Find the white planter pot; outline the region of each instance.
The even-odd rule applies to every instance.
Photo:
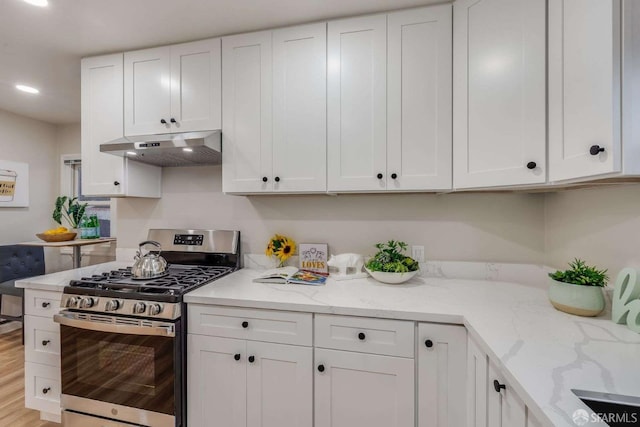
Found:
[[[605,309],[605,302],[602,287],[594,286],[585,286],[561,282],[551,279],[549,290],[549,299],[552,305],[557,309],[564,312],[580,316],[592,317],[600,314]]]

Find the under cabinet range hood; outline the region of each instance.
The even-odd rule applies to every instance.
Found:
[[[128,158],[132,160],[152,165],[172,167],[177,166],[189,166],[221,164],[221,130],[205,131],[123,137],[100,145],[101,152]]]

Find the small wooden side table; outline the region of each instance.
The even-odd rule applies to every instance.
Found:
[[[79,239],[67,241],[57,242],[34,241],[18,243],[18,245],[48,247],[72,247],[73,251],[73,268],[81,268],[81,247],[83,246],[100,244],[110,242],[114,242],[118,239],[114,237],[103,237],[105,238],[89,239]]]

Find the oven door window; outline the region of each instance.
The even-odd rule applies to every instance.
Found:
[[[123,334],[88,330],[62,325],[61,329],[62,345],[62,393],[70,395],[173,415],[175,411],[174,396],[175,338],[152,336]]]

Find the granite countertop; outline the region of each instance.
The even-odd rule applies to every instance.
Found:
[[[547,300],[543,270],[521,265],[510,272],[490,264],[464,272],[458,264],[426,265],[422,274],[435,277],[416,277],[403,285],[386,285],[369,278],[344,281],[328,280],[325,286],[313,286],[252,283],[261,270],[245,268],[185,295],[184,302],[384,318],[461,324],[466,326],[470,334],[493,361],[498,361],[506,380],[523,399],[535,417],[545,424],[566,427],[576,427],[571,415],[578,409],[590,410],[571,392],[573,388],[639,396],[640,392],[640,335],[632,332],[625,326],[612,323],[608,312],[596,318],[583,318],[556,311]],[[61,291],[70,280],[129,266],[131,262],[116,261],[17,281],[17,287],[46,290]],[[523,277],[529,284],[514,283],[513,277]],[[448,278],[447,270],[456,270],[457,278]],[[467,277],[480,277],[485,280],[472,280]],[[606,425],[591,422],[589,426]]]
[[[545,287],[495,281],[417,277],[402,285],[385,285],[370,278],[345,281],[328,280],[325,286],[311,286],[253,283],[252,279],[260,274],[259,270],[243,269],[185,295],[186,303],[195,303],[412,320],[464,324],[471,335],[492,360],[498,361],[508,382],[523,399],[533,414],[544,423],[556,426],[575,427],[572,416],[577,409],[590,410],[571,392],[573,388],[640,396],[640,335],[610,321],[608,312],[596,318],[583,318],[556,311],[548,301]],[[590,426],[606,424],[591,422]]]

